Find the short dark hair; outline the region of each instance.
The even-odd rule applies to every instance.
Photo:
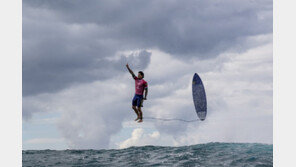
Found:
[[[140,73],[144,79],[144,73],[141,71],[137,72]]]

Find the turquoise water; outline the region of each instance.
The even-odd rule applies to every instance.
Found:
[[[253,166],[262,167],[273,166],[273,146],[265,144],[233,143],[209,143],[205,144],[201,144],[189,146],[175,147],[150,146],[136,147],[131,147],[126,149],[96,150],[65,150],[61,151],[51,150],[25,150],[22,152],[23,166],[208,166],[212,167],[219,166],[237,166],[242,167]]]

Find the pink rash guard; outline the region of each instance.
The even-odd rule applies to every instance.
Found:
[[[138,95],[143,95],[143,93],[145,88],[149,86],[148,85],[147,82],[143,79],[139,79],[136,77],[134,77],[135,81],[135,93]]]

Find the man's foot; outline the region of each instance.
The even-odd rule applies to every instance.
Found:
[[[135,120],[136,121],[140,119],[138,116]]]
[[[141,120],[140,118],[138,122],[139,123],[143,122],[142,118]]]

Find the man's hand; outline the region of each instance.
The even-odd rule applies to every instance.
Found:
[[[147,100],[146,96],[145,98],[144,96],[143,100]]]
[[[126,66],[128,70],[134,79],[136,77],[132,70],[130,69],[128,64],[127,62]]]

